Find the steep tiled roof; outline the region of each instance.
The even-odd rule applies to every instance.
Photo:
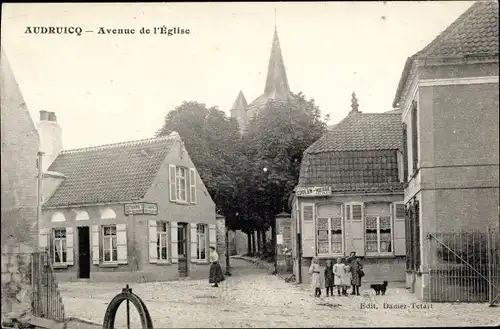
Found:
[[[417,53],[417,57],[431,57],[454,56],[477,54],[498,54],[499,47],[498,18],[498,1],[479,1],[475,3],[428,45],[423,49]]]
[[[349,115],[340,122],[307,149],[304,153],[315,153],[339,151],[389,150],[401,148],[402,132],[401,113],[397,112],[375,113],[353,113]]]
[[[467,56],[485,56],[483,55],[497,56],[499,52],[499,18],[498,1],[479,1],[476,2],[440,34],[428,45],[420,51],[407,59],[400,80],[393,103],[393,107],[396,107],[409,75],[410,69],[413,63],[417,59],[454,57]]]
[[[176,137],[168,137],[156,138],[71,150],[63,151],[50,166],[49,171],[59,172],[65,175],[66,177],[54,194],[43,206],[48,207],[115,202],[137,200],[141,198],[146,194],[167,154],[175,142]]]

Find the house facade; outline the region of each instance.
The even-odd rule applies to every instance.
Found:
[[[35,227],[37,216],[37,153],[39,149],[39,138],[38,134],[3,48],[2,47],[0,69],[1,79],[0,83],[1,109],[1,140],[2,144],[1,151],[1,231],[2,247],[8,242],[17,248],[21,245],[25,247],[24,251],[30,251],[36,248],[37,234]]]
[[[224,218],[216,219],[215,205],[194,166],[178,134],[174,133],[169,136],[72,150],[60,150],[60,130],[52,127],[58,125],[54,113],[41,113],[40,134],[52,142],[41,145],[54,145],[54,159],[43,159],[48,169],[44,173],[43,197],[44,201],[39,235],[40,245],[49,250],[57,277],[61,280],[91,279],[101,281],[113,281],[134,280],[143,281],[170,280],[183,277],[196,278],[207,277],[209,268],[208,251],[210,246],[215,246],[223,256],[225,250],[220,250],[224,229],[217,226],[224,225]]]
[[[404,126],[405,165],[404,170],[405,185],[404,196],[408,237],[408,243],[413,248],[408,248],[407,283],[420,299],[425,299],[429,285],[430,251],[427,237],[429,233],[492,227],[499,227],[499,111],[498,20],[498,2],[478,2],[473,5],[426,47],[408,59],[401,78],[393,105],[401,109]]]
[[[393,281],[404,281],[405,247],[405,231],[402,177],[401,173],[402,163],[401,141],[402,137],[401,112],[397,111],[381,113],[361,113],[358,109],[357,101],[353,93],[352,110],[349,115],[309,147],[304,153],[302,161],[299,182],[292,199],[291,228],[292,257],[294,261],[294,274],[303,282],[310,280],[307,273],[312,257],[318,257],[322,263],[329,259],[344,258],[354,251],[362,260],[366,275],[364,282],[388,280]]]

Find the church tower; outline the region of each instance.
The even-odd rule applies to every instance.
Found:
[[[287,77],[277,30],[275,27],[267,73],[267,76],[263,93],[248,105],[245,105],[244,110],[239,110],[235,109],[235,105],[241,106],[243,103],[239,101],[240,97],[245,100],[241,91],[231,110],[231,117],[235,117],[238,121],[241,131],[245,130],[248,123],[260,110],[264,108],[269,101],[285,102],[287,103],[293,101],[294,98],[290,90]]]

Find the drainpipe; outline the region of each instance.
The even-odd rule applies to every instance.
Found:
[[[43,162],[43,155],[44,153],[39,151],[37,154],[38,156],[38,161],[37,188],[37,208],[36,231],[36,242],[38,252],[40,249],[39,239],[38,237],[39,235],[40,225],[42,214],[42,193],[43,175],[43,171],[42,169],[43,165],[42,160]]]

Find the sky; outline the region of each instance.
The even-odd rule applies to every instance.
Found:
[[[322,116],[330,114],[329,125],[338,123],[350,111],[351,93],[356,92],[361,112],[384,112],[392,109],[392,103],[406,59],[427,45],[473,3],[466,1],[434,1],[430,2],[346,2],[210,3],[132,3],[88,4],[68,3],[52,4],[4,3],[2,9],[1,41],[33,120],[37,123],[40,110],[55,112],[62,129],[64,150],[152,137],[162,125],[166,114],[184,101],[197,101],[210,106],[217,106],[228,114],[240,89],[249,103],[263,92],[275,23],[277,28],[290,87],[293,92],[302,92],[319,106]],[[27,26],[52,26],[81,27],[84,32],[80,36],[73,34],[25,34]],[[190,34],[167,35],[138,33],[143,28],[163,27],[190,29]],[[101,27],[105,29],[136,29],[133,35],[97,34]]]

